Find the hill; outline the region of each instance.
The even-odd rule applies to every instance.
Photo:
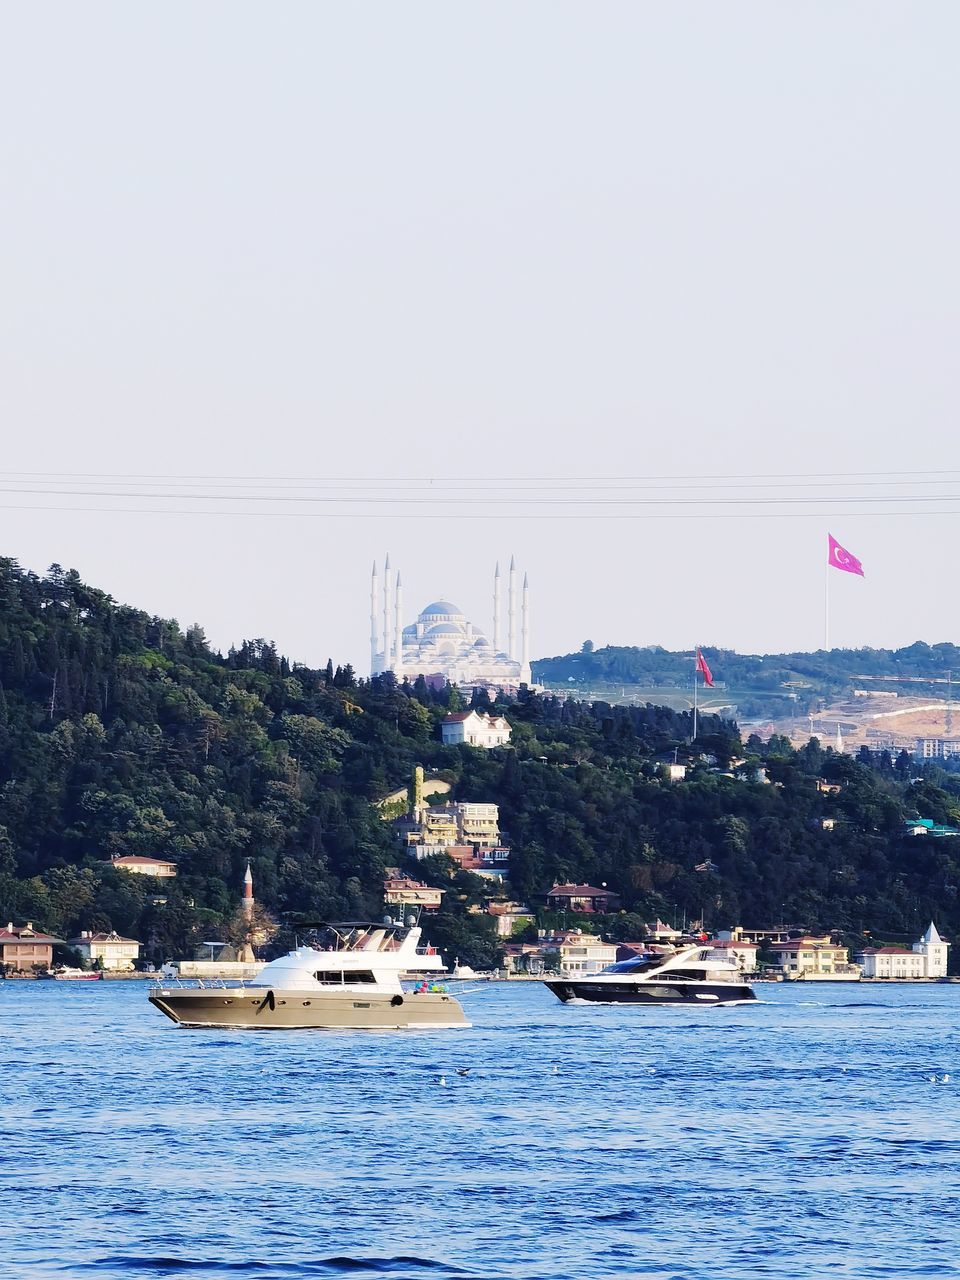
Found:
[[[531,901],[557,879],[608,883],[628,914],[613,922],[621,933],[637,929],[641,917],[702,918],[708,926],[786,918],[809,925],[910,936],[931,917],[949,934],[960,928],[960,868],[952,840],[909,840],[901,834],[904,815],[916,813],[948,823],[959,819],[957,779],[930,767],[916,783],[910,762],[866,753],[860,761],[823,751],[816,741],[796,752],[782,737],[741,742],[735,723],[705,715],[694,746],[689,715],[656,706],[612,706],[524,693],[502,710],[515,728],[511,748],[492,751],[442,745],[438,722],[462,701],[455,690],[397,683],[391,675],[360,681],[348,667],[307,668],[290,662],[262,639],[224,655],[210,651],[202,632],[128,608],[56,566],[42,579],[0,559],[0,918],[32,921],[59,936],[108,927],[144,940],[149,958],[159,961],[229,931],[247,858],[252,862],[258,900],[275,918],[380,916],[383,870],[402,855],[374,802],[402,785],[417,762],[448,781],[457,800],[497,802],[511,847],[510,892]],[[447,889],[442,912],[429,926],[434,941],[478,968],[494,961],[498,946],[489,917],[476,911],[490,894],[489,884],[433,858],[413,869]],[[109,866],[111,854],[143,853],[177,862],[178,874],[158,901],[154,885]],[[669,786],[657,762],[673,758],[691,765],[685,782]],[[824,776],[841,789],[827,795],[816,786]]]
[[[716,691],[704,690],[708,703],[734,704],[739,717],[766,719],[816,710],[823,700],[831,701],[849,694],[855,687],[944,696],[953,674],[960,682],[960,647],[947,642],[930,645],[919,641],[902,649],[841,649],[756,656],[709,646],[702,647],[717,682]],[[581,695],[585,692],[631,700],[662,696],[673,706],[687,706],[692,690],[693,666],[691,654],[654,647],[607,646],[596,650],[588,640],[579,652],[537,660],[532,664],[535,682],[557,690],[564,688]]]

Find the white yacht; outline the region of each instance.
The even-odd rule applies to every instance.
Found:
[[[569,1003],[600,1003],[703,1006],[721,1004],[737,1004],[755,1000],[755,993],[735,962],[712,951],[709,945],[698,944],[670,952],[646,952],[607,967],[594,975],[579,977],[559,977],[545,980],[546,985],[562,1001]]]
[[[149,1001],[180,1026],[257,1029],[445,1028],[469,1026],[459,1002],[438,984],[424,979],[405,988],[400,978],[417,974],[443,974],[442,957],[430,947],[420,947],[421,928],[414,924],[341,923],[328,925],[313,944],[303,946],[267,964],[254,979],[240,985],[160,985],[149,992]]]

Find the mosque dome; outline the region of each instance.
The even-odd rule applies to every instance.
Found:
[[[425,634],[429,636],[452,635],[460,636],[462,632],[461,628],[455,624],[450,622],[438,623],[428,628]]]
[[[440,616],[444,617],[455,616],[463,616],[457,606],[447,601],[440,600],[428,604],[421,614],[422,619],[432,616]]]
[[[490,648],[490,643],[485,636],[479,634],[474,641],[473,646],[475,648]]]

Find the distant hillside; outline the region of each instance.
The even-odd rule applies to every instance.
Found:
[[[910,939],[932,918],[950,938],[960,933],[960,838],[905,837],[903,818],[917,814],[942,824],[960,825],[960,779],[928,765],[919,783],[910,757],[865,752],[855,760],[811,743],[797,751],[782,737],[740,739],[736,723],[703,714],[695,744],[691,716],[652,704],[633,706],[530,694],[494,705],[514,726],[510,747],[490,751],[442,745],[438,724],[461,695],[383,676],[360,681],[348,666],[316,670],[293,664],[262,639],[223,655],[210,650],[201,631],[125,607],[56,565],[41,578],[0,557],[0,921],[32,921],[60,938],[108,928],[142,940],[152,961],[183,954],[200,941],[229,936],[247,859],[251,860],[258,902],[277,918],[296,911],[315,919],[380,915],[384,868],[405,857],[375,803],[403,785],[418,762],[448,783],[456,800],[497,803],[510,856],[508,893],[536,908],[552,882],[569,880],[609,886],[628,914],[607,921],[612,933],[635,937],[644,919],[703,919],[707,926],[788,921]],[[500,944],[483,906],[497,887],[436,857],[404,868],[446,890],[441,913],[428,922],[430,941],[478,969],[495,962]],[[109,865],[113,853],[157,856],[177,863],[178,876],[162,887]],[[657,762],[687,764],[686,779],[670,786]],[[719,679],[728,675],[723,654],[707,650]],[[840,790],[816,786],[824,776]]]
[[[704,645],[703,650],[718,686],[718,695],[735,702],[739,718],[782,715],[815,708],[820,699],[837,697],[855,687],[943,693],[949,672],[960,684],[960,646],[945,642],[930,645],[918,642],[897,650],[864,648],[766,655],[750,655]],[[693,684],[692,654],[669,651],[657,646],[644,647],[610,646],[595,650],[589,641],[576,653],[536,660],[533,664],[534,681],[552,688],[566,687],[574,691],[613,692],[617,687],[638,686],[648,698],[655,689],[676,690],[684,702]]]

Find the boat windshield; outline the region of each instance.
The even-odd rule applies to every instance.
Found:
[[[313,944],[318,949],[324,951],[386,951],[395,950],[399,947],[403,937],[408,931],[384,926],[370,925],[330,925],[318,932]]]
[[[652,953],[644,953],[604,968],[601,972],[605,974],[635,974],[645,972],[660,966],[668,957],[664,954]]]

